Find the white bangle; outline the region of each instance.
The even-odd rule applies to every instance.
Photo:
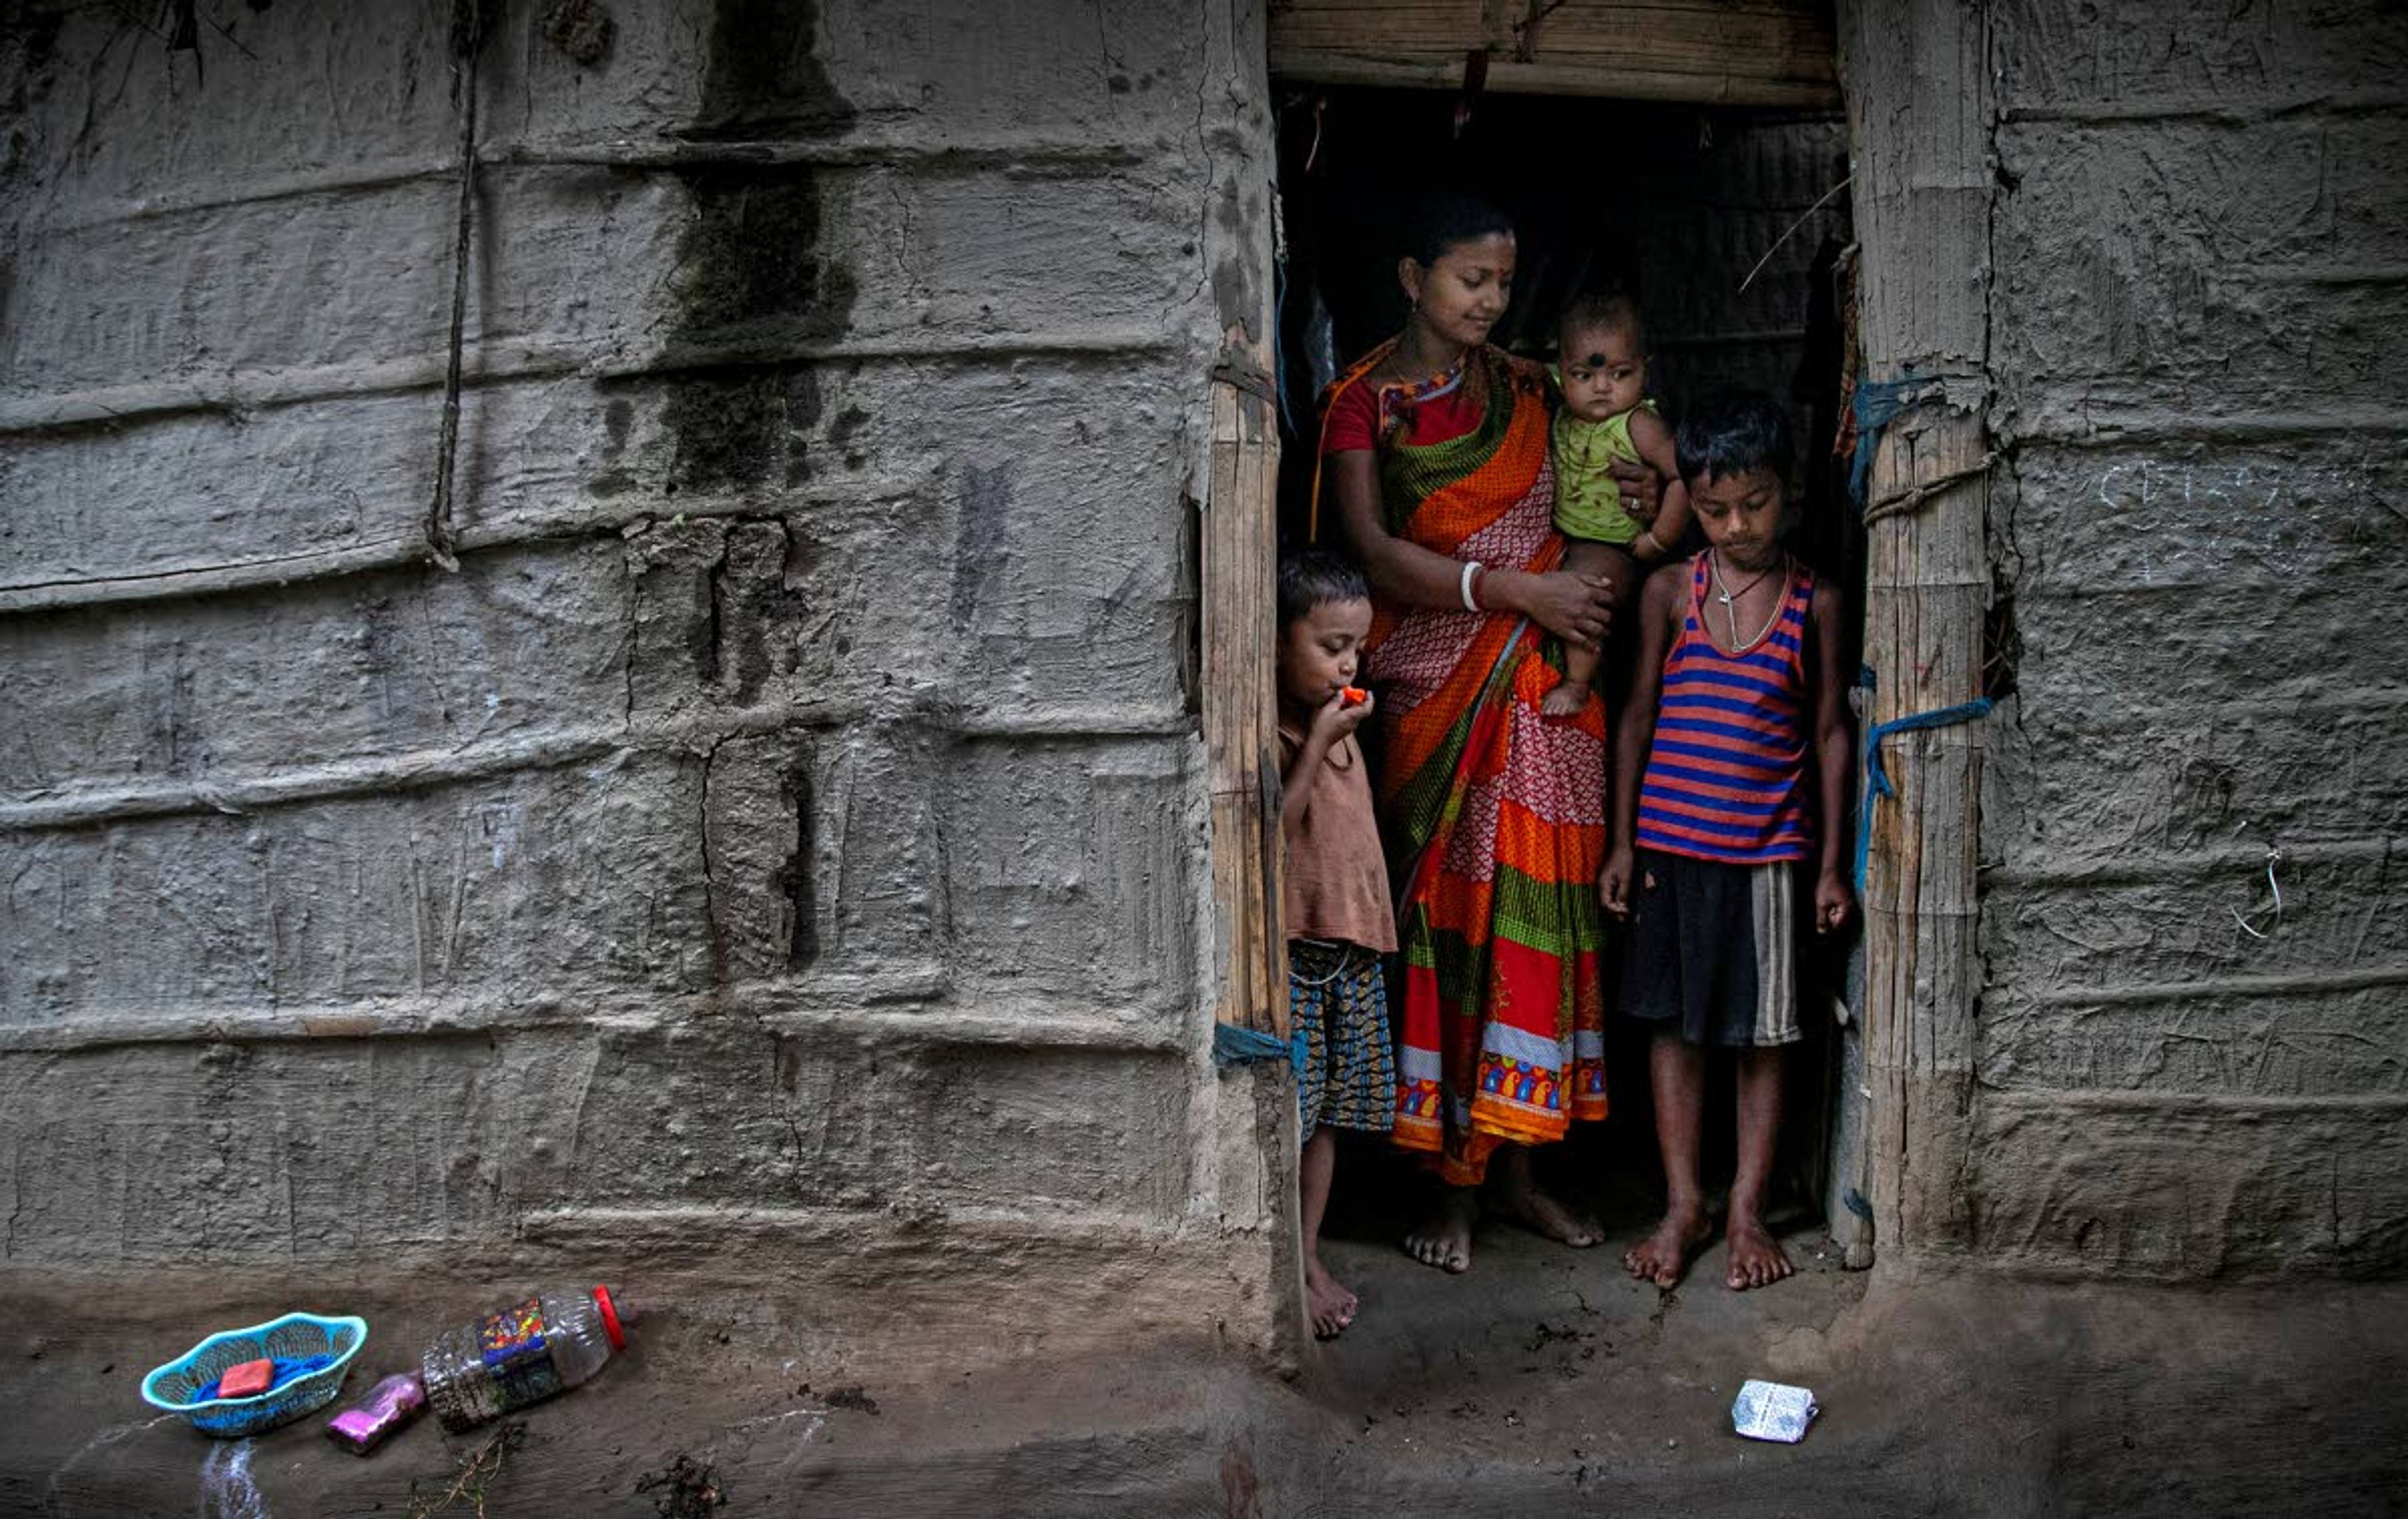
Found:
[[[1479,561],[1470,561],[1464,566],[1459,583],[1459,593],[1465,610],[1477,612],[1483,609],[1475,601],[1472,589],[1474,579],[1483,566]]]

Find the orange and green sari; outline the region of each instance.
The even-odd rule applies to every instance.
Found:
[[[1378,691],[1382,760],[1374,785],[1398,898],[1401,981],[1397,1142],[1435,1155],[1446,1182],[1476,1183],[1498,1144],[1559,1140],[1575,1119],[1602,1119],[1606,1111],[1598,877],[1605,846],[1606,735],[1601,702],[1566,722],[1542,720],[1539,702],[1561,679],[1561,645],[1526,619],[1502,612],[1378,606],[1368,648],[1368,676]],[[1390,534],[1457,560],[1537,572],[1558,566],[1565,542],[1554,529],[1548,410],[1542,371],[1493,348],[1472,355],[1469,380],[1485,389],[1480,420],[1459,437],[1418,444],[1401,428],[1378,449],[1385,524]],[[1385,356],[1383,349],[1364,359],[1331,387],[1330,402]]]

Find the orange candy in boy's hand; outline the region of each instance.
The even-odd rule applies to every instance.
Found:
[[[1363,689],[1349,685],[1342,688],[1340,695],[1341,708],[1349,708],[1362,704],[1368,697],[1368,692]]]

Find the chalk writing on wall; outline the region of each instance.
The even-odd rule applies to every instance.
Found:
[[[2291,575],[2315,567],[2365,537],[2368,513],[2388,516],[2401,511],[2397,486],[2367,461],[2307,463],[2263,457],[2244,463],[2203,463],[2143,459],[2122,461],[2096,473],[2087,483],[2086,503],[2097,509],[2054,526],[2066,539],[2144,585],[2182,585],[2225,579]]]

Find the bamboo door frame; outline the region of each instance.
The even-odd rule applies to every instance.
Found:
[[[1916,509],[1888,513],[1869,530],[1864,656],[1875,679],[1864,723],[1954,704],[1979,694],[1987,595],[1985,428],[1989,85],[1984,13],[1962,0],[1838,0],[1840,74],[1855,160],[1853,202],[1861,260],[1860,332],[1864,378],[1931,377],[1935,401],[1885,432],[1872,462],[1871,498],[1897,500],[1920,492]],[[1901,795],[1873,817],[1866,893],[1865,1085],[1845,1099],[1864,1102],[1858,1187],[1871,1215],[1829,1209],[1851,1265],[1870,1265],[1874,1245],[1943,1246],[1963,1233],[1972,1010],[1979,985],[1973,941],[1981,728],[1971,725],[1900,736],[1885,752]],[[1283,1039],[1288,1031],[1281,898],[1273,657],[1279,439],[1268,341],[1230,351],[1211,376],[1211,479],[1200,535],[1201,718],[1208,770],[1217,1021]],[[1269,1182],[1288,1197],[1275,1255],[1287,1354],[1306,1345],[1293,1186],[1283,1186],[1300,1137],[1258,1097],[1256,1127]],[[1589,93],[1551,81],[1550,93],[1612,93],[1610,72]]]
[[[1993,106],[1986,7],[1970,0],[1838,0],[1841,70],[1854,156],[1852,207],[1859,254],[1860,384],[1909,381],[1906,408],[1881,432],[1869,483],[1864,656],[1873,682],[1861,721],[1870,725],[1960,705],[1983,695],[1986,614],[1993,588],[1985,544],[1992,456],[1986,428]],[[1982,724],[1976,722],[1891,736],[1882,752],[1898,794],[1857,823],[1870,831],[1865,911],[1862,1154],[1848,1157],[1861,1180],[1859,1208],[1831,1210],[1850,1265],[1870,1265],[1874,1247],[1912,1254],[1951,1251],[1971,1242],[1974,1017],[1982,982],[1976,941]]]
[[[1210,376],[1210,472],[1199,544],[1200,708],[1208,781],[1214,1023],[1285,1041],[1290,1033],[1282,883],[1275,672],[1278,425],[1267,331],[1257,342],[1232,341]],[[1275,1367],[1291,1371],[1311,1353],[1296,1172],[1301,1139],[1295,1089],[1286,1061],[1258,1060],[1233,1068],[1221,1082],[1221,1101],[1250,1123],[1268,1228],[1273,1299],[1268,1355]],[[1273,288],[1267,269],[1257,288]]]

